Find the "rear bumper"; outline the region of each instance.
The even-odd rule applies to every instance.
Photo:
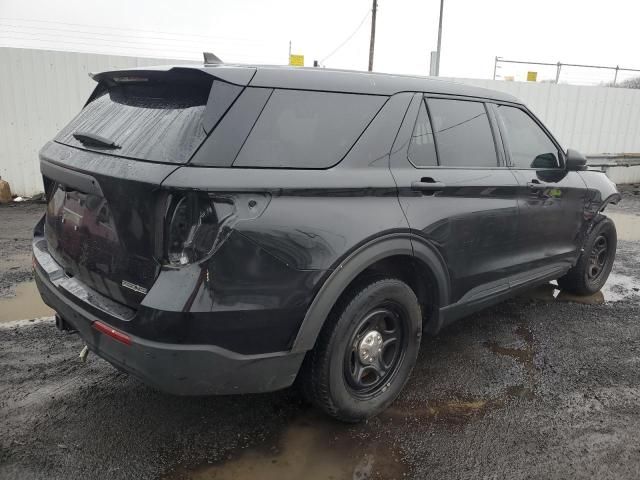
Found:
[[[119,368],[130,373],[150,385],[166,392],[179,395],[199,395],[267,392],[285,388],[293,383],[304,357],[304,353],[280,352],[250,355],[239,354],[214,345],[186,344],[176,344],[146,340],[123,331],[131,340],[129,346],[95,329],[93,325],[96,320],[112,326],[108,314],[102,314],[89,303],[64,291],[50,273],[50,265],[42,265],[52,260],[48,253],[40,251],[34,257],[35,277],[38,288],[45,303],[51,307],[74,328],[86,343],[90,350]]]

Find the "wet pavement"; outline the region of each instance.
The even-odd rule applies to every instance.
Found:
[[[413,376],[399,399],[383,415],[359,425],[344,425],[327,419],[303,403],[295,389],[261,395],[186,398],[166,395],[147,387],[92,355],[84,365],[76,358],[82,345],[76,336],[56,331],[51,320],[0,324],[0,478],[101,478],[224,479],[287,479],[488,478],[640,478],[640,240],[638,234],[640,199],[625,197],[625,208],[612,208],[620,239],[614,272],[603,291],[591,297],[573,297],[551,283],[458,322],[434,338],[425,338]],[[28,247],[22,246],[42,206],[31,206],[7,216],[8,209],[0,209],[0,313],[8,302],[23,302],[14,319],[37,317],[30,283]],[[8,237],[4,224],[13,225]]]

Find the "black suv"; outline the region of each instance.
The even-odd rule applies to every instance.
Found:
[[[290,386],[297,379],[306,395],[329,415],[353,422],[379,413],[392,402],[406,383],[416,359],[423,331],[434,335],[454,320],[532,286],[557,279],[561,288],[582,294],[598,291],[608,277],[616,251],[615,225],[600,212],[621,196],[603,173],[586,170],[584,157],[572,150],[565,152],[537,118],[517,99],[502,93],[432,79],[320,69],[206,64],[202,66],[114,71],[94,75],[97,85],[81,112],[39,154],[49,208],[34,232],[33,250],[37,284],[45,302],[57,311],[58,328],[76,330],[92,352],[159,389],[176,394],[222,394],[270,391]]]

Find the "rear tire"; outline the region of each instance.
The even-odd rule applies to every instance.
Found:
[[[558,284],[561,289],[579,295],[590,295],[599,291],[605,284],[611,271],[615,257],[617,242],[617,234],[614,222],[610,218],[605,217],[597,223],[589,234],[584,245],[584,249],[576,265],[570,269],[566,275],[558,279]]]
[[[320,334],[313,350],[307,354],[301,375],[303,391],[308,400],[332,417],[348,422],[357,422],[376,415],[386,409],[396,398],[408,380],[418,355],[422,329],[421,310],[415,294],[409,286],[400,280],[387,278],[368,283],[347,293],[334,308]]]

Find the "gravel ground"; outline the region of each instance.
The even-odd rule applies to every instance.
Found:
[[[640,298],[633,289],[640,284],[640,242],[620,241],[614,277],[627,279],[619,285],[610,285],[604,296],[623,300],[594,306],[555,300],[551,286],[463,319],[434,338],[426,338],[415,371],[401,398],[383,415],[362,425],[348,426],[329,421],[302,403],[294,390],[262,395],[196,398],[173,397],[154,391],[92,355],[84,365],[76,357],[82,346],[78,337],[56,331],[50,320],[0,328],[0,478],[41,479],[248,478],[417,478],[457,479],[462,478],[640,478]],[[16,281],[29,279],[28,232],[42,210],[41,206],[0,207],[0,289],[13,290]],[[619,213],[640,213],[640,197],[626,194],[623,206],[612,209]],[[27,263],[11,270],[23,255]]]

